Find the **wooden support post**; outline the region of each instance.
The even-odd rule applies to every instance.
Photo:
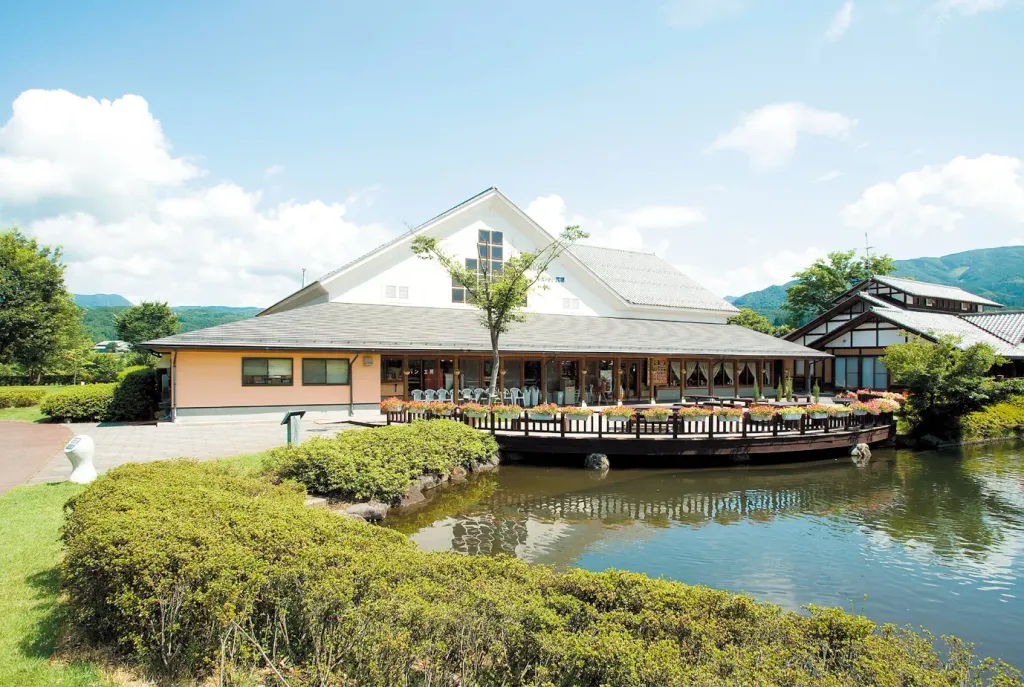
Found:
[[[778,427],[780,419],[780,416],[774,414],[771,421],[772,427],[772,436],[778,436]]]
[[[749,415],[743,414],[740,419],[741,429],[741,433],[742,437],[746,438],[748,431]]]
[[[635,424],[635,436],[638,440],[640,437],[640,430],[641,416],[639,412],[634,412],[633,420]]]
[[[680,380],[679,384],[680,390],[680,401],[682,402],[684,398],[685,394],[686,376],[686,359],[680,359]]]
[[[706,418],[708,425],[708,434],[709,438],[714,438],[715,420],[716,419],[714,415],[711,415]]]
[[[597,414],[597,429],[598,437],[601,438],[603,437],[603,414]]]
[[[490,433],[494,436],[496,428],[495,425],[495,415],[492,409],[489,414],[490,418]]]
[[[541,376],[540,403],[548,403],[547,394],[547,378],[546,365],[547,361],[542,356],[541,361]]]
[[[678,429],[679,419],[678,410],[674,410],[671,418],[672,426],[672,433],[673,439],[678,438]]]
[[[560,413],[561,418],[560,419],[560,436],[564,438],[566,433],[566,419],[564,413]]]
[[[708,396],[713,396],[714,374],[714,363],[713,359],[708,359],[707,384],[707,392]],[[699,361],[697,362],[698,366],[699,366]]]
[[[460,377],[459,358],[456,354],[453,359],[453,402],[457,403],[459,402],[460,386],[459,375]]]
[[[409,377],[410,373],[408,365],[408,356],[403,354],[402,363],[402,373],[404,382],[403,393],[403,401],[408,401],[409,397]]]
[[[612,396],[616,404],[622,399],[621,387],[621,358],[613,358],[613,383]]]
[[[740,367],[743,362],[744,361],[738,360],[732,362],[733,366],[734,390],[734,398],[739,398],[739,385]]]
[[[806,421],[807,417],[806,414],[801,414],[799,418],[799,433],[803,436],[806,432]]]

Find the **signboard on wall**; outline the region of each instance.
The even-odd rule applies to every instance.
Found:
[[[650,386],[668,386],[668,373],[669,367],[667,358],[651,358],[649,363],[650,379]]]

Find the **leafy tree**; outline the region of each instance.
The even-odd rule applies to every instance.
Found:
[[[499,341],[501,334],[506,333],[512,324],[523,321],[527,296],[534,287],[547,288],[545,272],[552,263],[574,243],[589,236],[577,226],[567,226],[555,240],[536,252],[521,252],[505,260],[499,273],[490,271],[490,261],[480,261],[479,265],[486,266],[482,272],[464,267],[463,260],[442,250],[436,238],[421,235],[415,238],[411,249],[419,258],[437,261],[451,277],[454,283],[462,285],[466,292],[466,301],[480,310],[480,322],[489,332],[493,358],[493,363],[488,395],[492,401],[497,392],[498,374],[500,366]]]
[[[0,363],[17,363],[28,374],[38,377],[50,366],[58,362],[66,348],[77,346],[81,338],[81,313],[64,284],[64,266],[60,248],[40,244],[15,229],[0,232]]]
[[[932,433],[950,436],[957,434],[961,417],[982,407],[988,399],[985,382],[987,373],[1002,360],[988,344],[977,343],[965,348],[960,347],[961,338],[953,335],[942,335],[933,343],[918,337],[908,342],[889,346],[881,360],[889,371],[894,384],[907,388],[910,397],[904,407],[904,415],[916,434]]]
[[[743,307],[737,315],[732,316],[727,320],[729,324],[735,324],[756,331],[773,336],[783,336],[793,329],[787,325],[774,325],[764,316],[758,313],[751,308]]]
[[[144,301],[138,305],[134,305],[119,313],[114,320],[118,339],[122,340],[130,344],[133,351],[141,352],[140,344],[144,342],[175,334],[179,330],[180,324],[178,317],[166,303]]]
[[[828,309],[835,298],[857,283],[874,275],[886,275],[895,271],[896,265],[890,255],[856,257],[856,251],[833,251],[824,259],[818,259],[809,267],[793,275],[798,282],[788,288],[786,301],[783,307],[789,313],[793,324],[799,324],[815,317]]]

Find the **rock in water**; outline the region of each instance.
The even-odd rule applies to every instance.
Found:
[[[585,468],[589,470],[600,471],[607,471],[610,467],[610,463],[606,455],[597,453],[592,453],[587,456],[585,460]]]
[[[872,459],[872,453],[867,443],[859,443],[851,451],[851,458],[856,465],[860,467],[868,466]]]
[[[372,501],[371,502],[354,504],[346,508],[344,512],[349,515],[360,517],[369,522],[376,522],[384,519],[388,513],[389,507],[386,503]]]

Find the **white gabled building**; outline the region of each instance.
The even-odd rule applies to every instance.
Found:
[[[375,406],[384,396],[463,395],[485,386],[492,366],[488,336],[461,289],[436,262],[416,257],[410,247],[419,234],[435,237],[446,252],[460,256],[470,268],[498,270],[511,255],[543,248],[554,238],[498,190],[492,187],[329,273],[264,310],[255,318],[148,342],[150,347],[162,354],[171,376],[172,406],[176,418],[261,415],[296,406],[332,413],[349,406]],[[750,395],[755,384],[769,392],[780,378],[828,357],[825,353],[726,323],[738,309],[711,293],[654,254],[578,245],[559,257],[548,270],[547,287],[529,294],[526,320],[502,337],[502,387],[520,402],[601,403],[679,400],[684,395]]]

